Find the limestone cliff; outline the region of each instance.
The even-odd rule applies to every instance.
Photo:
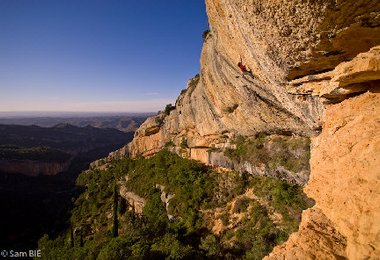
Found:
[[[304,213],[299,232],[292,235],[288,242],[276,248],[269,257],[275,259],[327,259],[342,258],[359,259],[380,257],[380,229],[378,221],[380,215],[379,200],[380,181],[379,163],[376,157],[380,150],[378,129],[380,125],[379,110],[380,48],[375,46],[380,45],[380,2],[369,0],[286,1],[282,0],[259,1],[229,0],[206,0],[210,31],[206,36],[201,56],[201,69],[199,77],[189,81],[187,89],[177,99],[175,109],[148,119],[136,132],[134,140],[118,153],[135,157],[139,155],[150,156],[166,146],[179,154],[211,164],[217,161],[222,165],[225,161],[209,150],[213,147],[232,147],[231,140],[238,135],[253,136],[260,132],[272,134],[291,133],[296,136],[313,136],[311,152],[311,178],[304,191],[316,201],[316,206]],[[241,60],[253,71],[253,75],[242,75],[236,64]],[[322,126],[322,133],[317,137]]]
[[[323,108],[318,97],[290,95],[285,87],[288,80],[319,72],[333,69],[342,61],[350,59],[380,42],[380,30],[379,3],[372,1],[277,1],[255,1],[247,3],[246,1],[208,0],[206,4],[210,27],[210,33],[206,36],[201,57],[201,70],[199,80],[190,81],[186,92],[182,93],[177,100],[175,108],[168,116],[160,114],[147,120],[136,133],[135,137],[128,150],[132,157],[139,155],[150,155],[161,149],[171,140],[178,148],[184,137],[189,148],[188,156],[202,160],[206,155],[206,149],[192,152],[189,150],[210,147],[214,144],[222,144],[227,142],[221,135],[231,137],[237,134],[251,136],[260,131],[273,132],[288,131],[303,135],[311,135],[320,127]],[[240,59],[253,71],[254,77],[242,76],[237,64]]]
[[[316,200],[317,207],[321,209],[328,219],[332,221],[338,231],[347,238],[347,256],[351,259],[362,259],[368,257],[375,258],[380,256],[380,204],[380,162],[378,156],[380,152],[380,135],[378,131],[380,124],[380,83],[375,88],[370,90],[378,93],[367,93],[344,101],[327,109],[326,117],[322,134],[313,140],[313,145],[311,161],[311,178],[305,190],[308,195]],[[380,65],[380,55],[378,61]]]
[[[315,211],[318,211],[318,216],[309,212],[304,214],[299,231],[291,236],[288,242],[276,248],[269,257],[269,259],[313,259],[320,257],[324,259],[334,259],[339,257],[346,257],[350,259],[378,259],[380,255],[380,228],[378,220],[380,215],[380,180],[380,175],[378,155],[380,151],[380,136],[378,132],[380,124],[380,84],[374,85],[372,81],[368,82],[369,92],[348,99],[338,104],[329,106],[326,111],[326,115],[322,133],[312,141],[311,166],[311,174],[310,179],[305,189],[306,194],[316,200]],[[380,65],[380,54],[376,60]]]

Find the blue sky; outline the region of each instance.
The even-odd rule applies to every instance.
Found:
[[[110,111],[137,112],[157,111],[167,103],[174,102],[181,89],[185,88],[187,80],[199,72],[199,61],[202,42],[202,32],[208,28],[204,0],[0,0],[0,111]]]

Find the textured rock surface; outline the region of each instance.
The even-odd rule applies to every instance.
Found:
[[[346,258],[345,247],[346,249],[346,239],[333,227],[333,223],[325,217],[321,210],[312,207],[311,209],[305,210],[302,215],[302,220],[298,232],[291,235],[286,243],[276,247],[266,259],[342,259]]]
[[[305,190],[308,195],[315,199],[318,206],[342,234],[347,237],[347,254],[350,259],[363,259],[367,257],[380,257],[380,161],[378,156],[380,152],[380,93],[366,93],[357,97],[346,100],[341,103],[328,108],[323,133],[314,139],[311,160],[311,178]],[[377,89],[380,90],[380,84]]]
[[[380,5],[378,1],[365,0],[351,1],[341,1],[329,0],[323,1],[279,0],[259,1],[207,0],[207,5],[211,28],[218,31],[219,44],[228,48],[224,49],[232,61],[238,59],[238,55],[242,55],[243,59],[247,61],[248,65],[256,71],[262,70],[276,78],[280,81],[283,76],[291,79],[320,71],[332,69],[342,61],[351,59],[360,52],[367,51],[371,47],[379,44],[380,22],[379,10]]]
[[[200,79],[198,84],[189,84],[186,92],[180,95],[176,103],[176,109],[172,111],[169,116],[159,115],[146,121],[138,131],[128,150],[133,157],[141,154],[148,156],[160,150],[167,142],[172,141],[179,146],[183,138],[187,138],[187,143],[190,148],[205,147],[226,142],[221,136],[225,132],[230,137],[237,134],[251,136],[260,131],[274,132],[289,131],[305,135],[312,135],[314,130],[320,126],[324,110],[318,97],[308,95],[301,97],[288,94],[285,87],[287,80],[322,71],[331,70],[342,61],[349,60],[361,52],[366,51],[380,42],[380,3],[376,1],[332,1],[284,1],[279,0],[265,1],[207,0],[206,4],[211,32],[207,36],[202,50]],[[240,59],[253,71],[254,79],[248,76],[242,77],[237,64]]]
[[[316,200],[316,207],[305,212],[299,232],[292,235],[289,241],[275,249],[269,258],[278,259],[330,259],[341,258],[360,259],[380,257],[379,194],[380,189],[379,162],[376,156],[380,153],[378,129],[380,125],[379,80],[379,48],[371,48],[380,44],[380,2],[369,0],[329,0],[325,1],[281,0],[258,1],[228,0],[206,0],[211,32],[207,36],[202,50],[200,79],[198,84],[189,84],[186,92],[181,94],[176,103],[176,108],[167,116],[161,114],[146,121],[137,132],[131,144],[119,153],[129,153],[133,158],[139,155],[150,156],[172,141],[176,145],[172,149],[181,155],[212,164],[218,161],[225,167],[230,163],[219,156],[213,158],[207,151],[212,145],[221,146],[228,144],[235,135],[251,136],[260,131],[274,133],[285,131],[312,136],[324,121],[322,134],[312,142],[311,179],[306,189],[307,194]],[[242,76],[236,65],[240,59],[253,71],[255,77]],[[322,99],[341,103],[327,106],[326,117]],[[289,84],[297,89],[287,93]]]
[[[292,81],[289,85],[288,92],[295,94],[309,94],[325,98],[329,102],[338,102],[343,100],[351,95],[359,94],[371,89],[377,88],[380,81],[380,46],[376,46],[368,52],[362,53],[360,54],[351,61],[341,63],[333,70],[325,73],[314,75],[310,75],[303,78]]]
[[[128,205],[132,206],[136,214],[142,214],[143,209],[145,205],[145,199],[132,192],[128,191],[125,186],[121,186],[120,191],[120,196],[124,198],[128,203]]]
[[[306,193],[316,201],[315,210],[319,211],[329,223],[323,232],[315,232],[315,225],[310,225],[309,222],[318,222],[319,217],[308,213],[304,213],[300,230],[296,233],[284,244],[275,248],[269,259],[306,259],[302,256],[311,259],[315,257],[325,259],[333,259],[345,255],[350,259],[376,259],[380,258],[380,198],[380,163],[378,157],[380,153],[380,135],[378,131],[380,124],[380,84],[375,88],[370,89],[375,93],[368,92],[359,96],[348,99],[340,103],[327,108],[324,126],[321,134],[312,141],[311,168],[311,174],[309,182],[305,189]],[[336,233],[345,238],[346,245],[340,241],[335,244],[331,242]],[[320,245],[319,241],[331,241],[327,244],[324,242]],[[343,245],[346,253],[342,254]]]

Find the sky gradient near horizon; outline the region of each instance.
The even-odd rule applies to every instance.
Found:
[[[139,112],[156,111],[163,108],[165,104],[174,102],[181,89],[185,88],[187,80],[199,72],[199,61],[202,43],[202,32],[208,28],[204,0],[167,0],[163,1],[151,0],[78,0],[55,1],[45,0],[0,0],[0,111],[98,111]]]

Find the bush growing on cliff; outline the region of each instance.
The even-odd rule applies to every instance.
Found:
[[[205,254],[209,257],[219,258],[223,256],[222,253],[222,248],[218,239],[215,235],[210,234],[203,238],[201,240],[200,248],[206,251],[207,253]]]
[[[171,140],[167,142],[166,142],[164,146],[166,148],[175,146],[174,142]]]
[[[227,148],[225,151],[225,155],[234,160],[240,162],[247,161],[256,165],[265,164],[270,170],[274,171],[281,167],[293,172],[305,171],[309,171],[310,147],[310,142],[309,138],[303,137],[293,137],[281,135],[274,135],[270,136],[265,133],[258,133],[255,138],[246,138],[239,136],[235,138],[234,143],[236,145],[236,149]]]
[[[231,106],[226,108],[225,111],[227,113],[232,113],[237,109],[239,105],[235,103],[236,104],[234,104]]]
[[[208,30],[203,31],[202,36],[204,42],[206,40],[208,35],[209,35],[210,31],[210,30],[206,29]]]
[[[302,187],[296,185],[292,185],[278,179],[270,177],[254,177],[250,182],[250,187],[252,187],[257,195],[264,198],[279,212],[283,215],[284,219],[284,230],[290,233],[296,231],[298,227],[298,221],[300,220],[302,211],[303,210],[313,205],[313,201],[307,198],[305,194],[302,191]]]
[[[180,146],[183,150],[184,149],[188,148],[187,139],[183,137],[181,141]]]
[[[164,111],[165,115],[169,115],[171,111],[175,109],[175,108],[176,107],[171,104],[167,104],[165,107]]]
[[[209,153],[216,152],[220,152],[223,150],[220,148],[215,147],[215,145],[213,145],[207,149],[208,154]]]
[[[184,95],[187,91],[187,89],[182,89],[180,93],[180,96]],[[177,103],[177,102],[176,101],[176,103]]]
[[[188,88],[189,94],[190,96],[198,84],[200,79],[200,75],[198,74],[197,74],[191,79],[190,80],[190,81],[188,85]]]
[[[234,213],[240,213],[246,211],[247,207],[248,208],[250,200],[247,198],[243,197],[239,199],[235,202],[234,210],[233,208]]]

